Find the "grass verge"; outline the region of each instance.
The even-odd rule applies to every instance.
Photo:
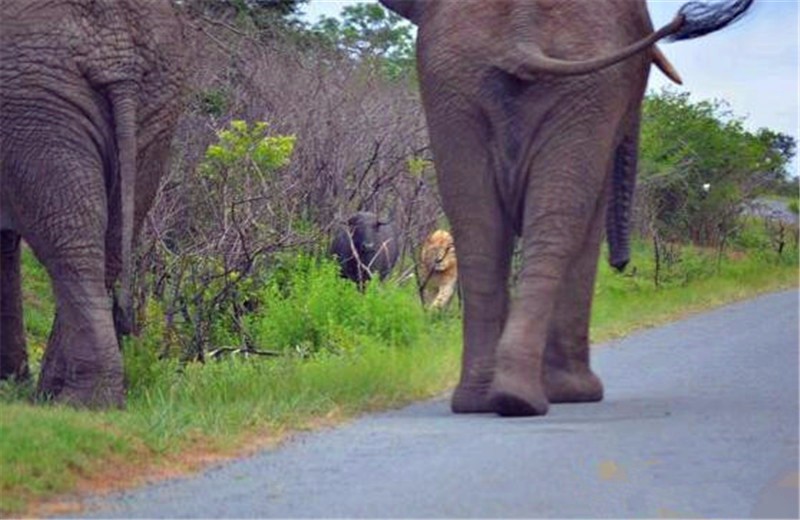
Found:
[[[304,319],[317,337],[327,338],[339,346],[333,350],[322,349],[310,356],[288,356],[266,360],[238,359],[180,366],[177,361],[157,360],[159,336],[147,335],[138,344],[125,346],[125,361],[130,384],[127,410],[94,413],[53,406],[32,406],[26,403],[32,388],[5,383],[0,389],[0,511],[6,514],[64,513],[64,509],[36,508],[44,501],[66,493],[98,492],[197,469],[214,461],[274,444],[291,432],[333,424],[364,412],[393,407],[438,394],[454,385],[458,374],[460,351],[460,323],[453,313],[438,316],[426,315],[410,308],[418,305],[412,290],[387,287],[392,304],[406,309],[400,313],[386,305],[379,320],[347,325],[358,334],[348,335],[321,310],[337,301],[358,306],[351,297],[325,292],[347,290],[330,281],[305,287],[316,295],[304,299]],[[736,253],[719,264],[714,254],[687,248],[661,275],[660,288],[654,287],[651,254],[646,246],[639,244],[628,275],[617,275],[602,264],[599,272],[593,314],[592,336],[596,343],[691,313],[765,292],[798,286],[797,252],[779,257],[766,253]],[[34,359],[44,343],[52,311],[45,277],[28,253],[25,262],[28,330]],[[291,309],[276,306],[273,311],[291,315]],[[403,322],[414,322],[408,330],[401,330]],[[380,292],[363,297],[382,298]],[[277,331],[264,331],[273,338]]]

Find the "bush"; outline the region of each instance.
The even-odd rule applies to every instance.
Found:
[[[304,356],[323,351],[335,352],[356,350],[363,342],[377,342],[389,347],[409,346],[418,340],[424,326],[425,314],[416,298],[412,287],[404,288],[391,283],[370,283],[363,294],[359,292],[355,284],[339,276],[339,266],[331,260],[299,255],[284,262],[283,266],[274,272],[265,287],[256,292],[259,309],[245,320],[249,336],[258,347],[283,352],[290,351]]]
[[[126,355],[126,369],[130,380],[147,383],[169,368],[156,362],[162,360],[202,361],[229,353],[270,356],[309,357],[322,353],[357,353],[361,347],[404,348],[419,343],[427,327],[441,316],[428,316],[421,305],[414,284],[399,285],[393,281],[370,283],[362,294],[352,281],[340,277],[338,264],[332,259],[316,257],[305,253],[282,253],[274,256],[271,264],[254,271],[247,281],[229,293],[228,306],[212,305],[215,299],[208,295],[217,291],[213,283],[207,286],[184,285],[188,297],[193,298],[180,312],[169,314],[165,303],[150,298],[141,317],[142,327],[140,337],[130,342],[134,345]]]
[[[246,22],[224,6],[206,2],[191,2],[201,15],[190,19],[197,29],[187,43],[193,59],[190,102],[179,123],[174,144],[174,160],[142,231],[139,252],[138,308],[146,308],[149,298],[161,302],[169,340],[164,355],[180,350],[186,358],[202,359],[206,351],[222,346],[244,348],[252,341],[241,322],[256,289],[262,288],[287,255],[318,255],[327,250],[332,228],[359,209],[393,217],[400,234],[401,259],[396,272],[410,272],[408,263],[418,245],[442,218],[418,94],[407,82],[388,79],[379,68],[303,31],[280,26],[268,28]]]
[[[660,94],[647,96],[643,108],[640,162],[641,174],[637,188],[635,226],[643,236],[657,235],[661,239],[712,247],[724,247],[738,224],[738,220],[746,204],[772,187],[785,181],[787,168],[796,150],[793,137],[763,129],[753,132],[745,131],[743,119],[733,117],[726,103],[721,101],[690,102],[689,94],[666,90]]]

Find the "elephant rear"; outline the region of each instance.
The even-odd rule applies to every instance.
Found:
[[[24,238],[51,276],[57,305],[56,318],[42,364],[38,393],[49,398],[84,406],[119,406],[124,402],[123,371],[117,336],[119,320],[114,319],[112,295],[122,273],[122,302],[130,287],[133,239],[153,198],[166,165],[171,139],[180,113],[185,74],[183,25],[170,3],[144,0],[2,0],[0,26],[0,168],[4,272],[14,272],[14,279],[0,287],[2,306],[19,308],[19,237]],[[25,345],[12,334],[0,334],[1,354],[25,352]],[[22,327],[22,319],[13,321],[13,329]]]

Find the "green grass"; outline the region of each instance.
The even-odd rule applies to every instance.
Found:
[[[131,473],[173,465],[192,452],[233,453],[262,437],[279,439],[282,433],[310,427],[320,421],[341,420],[366,411],[398,406],[433,395],[454,384],[459,357],[460,327],[455,308],[444,314],[430,315],[421,310],[413,283],[402,287],[375,284],[361,295],[353,284],[339,278],[334,266],[301,258],[259,292],[261,304],[246,325],[256,345],[286,353],[279,357],[231,358],[201,363],[182,364],[176,359],[158,360],[166,336],[160,309],[154,304],[140,339],[125,342],[124,355],[129,397],[126,410],[97,413],[27,403],[33,385],[0,384],[0,512],[21,512],[35,501],[72,490],[107,470],[110,463]],[[27,250],[24,257],[26,311],[29,344],[45,344],[52,315],[47,278]],[[42,351],[32,349],[35,367]],[[49,323],[42,331],[37,323]]]
[[[100,413],[82,412],[53,406],[33,407],[17,402],[0,403],[0,492],[0,508],[7,512],[21,512],[30,501],[69,491],[84,477],[103,470],[108,459],[140,465],[142,458],[150,459],[154,464],[171,462],[185,450],[197,449],[198,444],[210,452],[235,453],[238,443],[248,442],[248,434],[266,435],[307,428],[317,419],[332,416],[341,419],[366,411],[399,406],[414,400],[432,396],[453,384],[458,357],[458,333],[451,323],[432,329],[433,334],[412,349],[394,349],[371,345],[358,351],[337,355],[324,353],[310,359],[288,358],[273,363],[240,359],[189,366],[178,375],[172,363],[161,363],[147,386],[138,384],[130,391],[127,410]],[[129,362],[137,355],[127,352]]]
[[[43,408],[34,414],[29,406],[21,403],[2,404],[2,419],[0,423],[0,452],[2,456],[2,467],[0,508],[6,512],[21,511],[26,504],[26,499],[58,493],[71,488],[78,477],[97,467],[97,462],[113,454],[126,455],[132,451],[129,439],[113,429],[107,419],[100,414],[95,415],[60,407]]]
[[[52,319],[54,312],[54,300],[49,278],[45,269],[35,258],[30,249],[25,247],[22,252],[23,278],[24,318],[27,334],[28,347],[34,359],[40,359],[47,341],[52,323]]]
[[[625,274],[615,274],[605,262],[600,264],[593,305],[591,336],[595,342],[622,336],[634,330],[653,326],[677,319],[688,314],[754,296],[758,294],[798,286],[798,259],[796,250],[786,252],[780,257],[768,250],[767,245],[746,253],[736,252],[729,254],[719,263],[715,252],[683,247],[679,264],[665,274],[661,286],[656,288],[653,279],[654,268],[651,248],[637,244],[633,251],[632,260]],[[635,271],[635,277],[628,274]]]
[[[454,311],[440,316],[422,313],[413,287],[376,286],[363,295],[336,277],[329,267],[309,265],[296,268],[276,283],[262,288],[262,305],[246,325],[259,346],[280,349],[289,355],[276,358],[238,358],[181,366],[176,360],[158,360],[165,336],[158,319],[153,319],[141,338],[125,345],[126,374],[130,385],[127,410],[97,413],[27,403],[31,386],[0,385],[0,511],[7,513],[31,512],[31,504],[87,486],[96,475],[145,472],[173,466],[200,454],[235,454],[291,431],[339,421],[367,411],[394,407],[450,389],[458,377],[461,327]],[[733,255],[718,266],[715,255],[685,248],[679,261],[663,274],[662,288],[654,288],[651,253],[645,245],[637,245],[627,276],[615,274],[603,263],[599,272],[593,312],[592,336],[596,342],[669,320],[691,312],[768,291],[797,286],[797,246],[779,257],[768,249],[768,242],[750,237],[749,252]],[[47,278],[28,251],[24,255],[26,322],[34,359],[40,357],[53,314]]]

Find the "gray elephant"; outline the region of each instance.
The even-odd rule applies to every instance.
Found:
[[[348,219],[347,225],[339,227],[336,231],[329,252],[336,257],[341,267],[341,275],[357,283],[362,291],[366,282],[372,279],[376,273],[382,281],[389,274],[399,256],[399,237],[393,222],[389,219],[382,219],[372,212],[359,211]]]
[[[674,77],[675,73],[654,44],[663,37],[692,38],[719,29],[744,14],[753,0],[735,0],[707,5],[695,2],[684,6],[672,23],[654,33],[644,0],[380,0],[383,5],[418,25],[417,56],[421,91],[443,205],[453,230],[464,297],[462,376],[450,403],[454,413],[491,412],[509,416],[546,414],[549,403],[599,401],[603,396],[603,384],[590,368],[588,333],[592,295],[604,221],[607,228],[611,264],[622,270],[627,262],[629,217],[636,167],[641,104],[652,62]],[[517,235],[523,239],[523,265],[514,302],[510,301],[508,285],[512,245]]]
[[[168,159],[170,143],[180,111],[184,79],[183,24],[167,0],[0,0],[0,185],[0,258],[2,273],[0,305],[0,377],[27,377],[28,373],[22,318],[20,267],[20,237],[24,238],[52,278],[57,314],[44,356],[38,388],[39,395],[82,406],[118,406],[124,403],[123,369],[117,334],[130,332],[132,243],[151,204]],[[118,291],[118,312],[112,312],[114,291]]]

